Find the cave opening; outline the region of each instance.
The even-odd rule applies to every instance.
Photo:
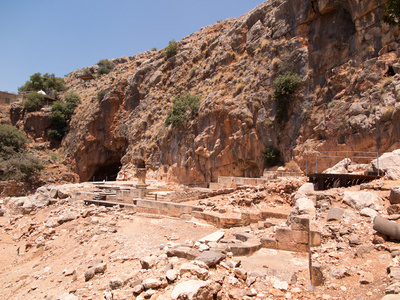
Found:
[[[122,166],[120,160],[113,160],[105,163],[101,165],[96,166],[95,172],[93,174],[91,178],[91,180],[96,181],[116,181],[117,176]]]

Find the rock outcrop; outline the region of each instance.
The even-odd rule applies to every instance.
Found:
[[[336,150],[378,151],[382,153],[397,148],[400,135],[400,97],[398,92],[400,88],[399,39],[399,30],[380,21],[384,12],[383,1],[377,0],[316,1],[312,0],[296,1],[276,0],[268,1],[241,17],[218,22],[182,39],[177,54],[166,60],[162,50],[140,53],[134,56],[113,60],[114,71],[88,83],[77,78],[81,70],[70,73],[66,79],[67,87],[81,96],[82,102],[71,121],[71,131],[62,143],[68,162],[84,182],[93,176],[123,174],[127,180],[136,174],[133,169],[135,159],[143,159],[149,169],[157,170],[159,178],[187,183],[216,181],[222,175],[258,177],[264,168],[263,153],[268,146],[279,149],[284,161],[295,160],[301,168],[305,167],[304,153],[317,151]],[[278,122],[276,104],[272,96],[274,80],[288,69],[302,76],[301,84],[288,108],[289,119],[285,122]],[[165,126],[165,119],[175,97],[186,92],[199,95],[202,100],[198,115],[182,126]],[[106,91],[104,98],[98,100],[97,93],[102,90]]]

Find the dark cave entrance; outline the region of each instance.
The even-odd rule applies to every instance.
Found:
[[[105,163],[101,165],[96,166],[95,171],[92,176],[91,179],[93,181],[116,181],[117,176],[122,166],[120,159],[115,159],[111,161],[108,161]]]

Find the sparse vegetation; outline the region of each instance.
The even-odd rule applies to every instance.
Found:
[[[27,99],[24,103],[24,108],[29,112],[38,111],[43,107],[44,99],[44,95],[40,93],[34,92],[32,92],[27,95]]]
[[[0,126],[0,157],[15,152],[19,152],[25,149],[27,141],[27,138],[24,132],[20,131],[16,128],[10,125],[2,124]]]
[[[276,103],[277,112],[276,114],[276,118],[278,122],[282,122],[287,121],[288,117],[288,112],[289,106],[294,97],[299,84],[301,81],[301,77],[297,74],[291,71],[287,71],[280,75],[274,80],[273,85],[274,83],[273,97]]]
[[[53,74],[51,74],[45,73],[42,77],[41,73],[36,73],[32,75],[31,75],[29,81],[26,81],[25,85],[22,86],[18,88],[19,93],[23,92],[32,91],[41,91],[39,90],[48,91],[53,91],[57,92],[65,90],[65,86],[64,81],[62,78],[57,77]]]
[[[199,96],[193,95],[189,93],[186,93],[173,99],[173,106],[168,112],[167,117],[165,122],[166,126],[172,125],[174,126],[178,126],[182,125],[187,122],[187,120],[195,118],[198,114],[199,106],[200,108],[201,99]]]
[[[169,41],[169,45],[165,48],[164,56],[165,54],[166,59],[168,59],[174,56],[178,51],[179,47],[179,43],[174,40],[170,40],[172,41]]]
[[[268,147],[264,153],[263,155],[264,159],[264,165],[267,167],[272,167],[280,164],[280,151],[277,149],[273,147]]]
[[[110,73],[113,69],[113,64],[107,59],[101,59],[97,64],[99,67],[97,71],[98,76],[102,76],[101,75]]]
[[[27,138],[24,132],[20,131],[14,127],[9,125],[0,125],[0,180],[5,180],[12,179],[25,182],[33,182],[41,169],[43,169],[43,166],[40,160],[36,157],[26,152],[26,148]]]

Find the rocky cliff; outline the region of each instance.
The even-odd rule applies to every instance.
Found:
[[[263,153],[268,146],[280,149],[284,161],[295,160],[304,169],[304,152],[330,150],[369,150],[383,152],[397,148],[400,135],[400,98],[399,30],[380,21],[384,13],[383,0],[303,0],[299,1],[269,0],[238,19],[230,19],[205,27],[181,40],[177,54],[166,60],[164,50],[147,52],[112,60],[114,67],[113,72],[86,83],[77,77],[84,71],[78,70],[66,76],[67,87],[81,96],[82,102],[71,121],[70,132],[63,142],[66,160],[84,181],[96,176],[123,174],[127,180],[134,175],[134,163],[136,159],[144,159],[148,168],[154,170],[159,178],[187,183],[216,181],[219,176],[261,176],[264,166]],[[288,109],[289,117],[286,122],[278,122],[276,104],[272,96],[274,79],[288,68],[301,76],[301,85]],[[202,100],[198,115],[182,127],[165,126],[165,120],[173,98],[187,92],[201,96]],[[96,96],[101,89],[107,92],[103,98]]]

